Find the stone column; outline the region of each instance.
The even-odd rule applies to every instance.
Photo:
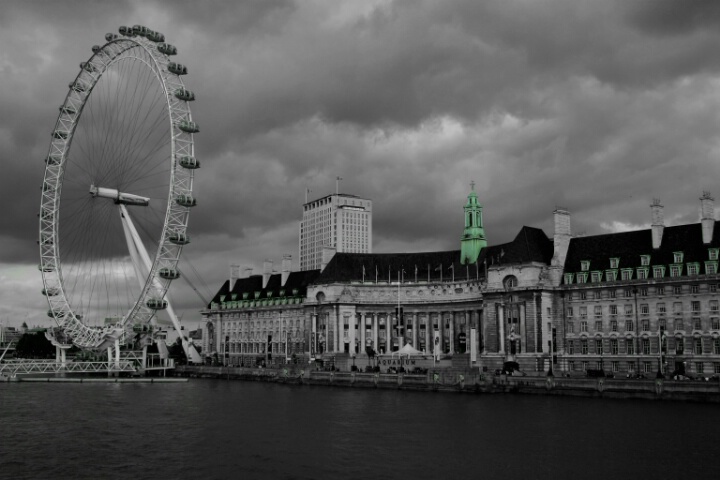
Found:
[[[416,312],[412,314],[413,316],[413,321],[412,319],[413,325],[413,337],[412,335],[413,343],[413,347],[418,350],[418,331],[419,327],[418,318],[418,313]]]
[[[497,320],[498,318],[498,323],[499,329],[498,327],[499,345],[499,353],[505,353],[505,323],[504,308],[504,304],[500,303],[502,304],[498,304],[497,312],[498,310]]]
[[[361,312],[360,317],[360,339],[359,354],[364,354],[366,346],[366,316],[365,312]]]
[[[526,333],[526,307],[524,302],[519,305],[520,327],[521,346],[520,351],[523,352],[528,352]]]
[[[341,342],[343,341],[342,336],[342,331],[341,329],[343,325],[339,310],[339,305],[335,309],[335,339],[336,339],[334,351],[337,353],[342,352]]]
[[[372,332],[373,348],[377,353],[378,351],[378,337],[379,321],[377,312],[373,312],[372,317]]]
[[[349,352],[351,355],[356,353],[355,350],[355,342],[356,336],[355,332],[356,330],[355,326],[357,322],[357,315],[354,314],[349,317],[349,326],[348,324],[349,331],[348,338],[349,348]]]
[[[433,350],[430,348],[432,335],[431,333],[432,325],[432,321],[431,314],[429,311],[425,316],[425,323],[426,327],[425,332],[425,351],[430,354]]]
[[[452,356],[455,352],[455,332],[456,328],[455,324],[456,320],[455,316],[455,312],[450,312],[450,322],[449,320],[450,328],[448,333],[449,337],[449,352]]]

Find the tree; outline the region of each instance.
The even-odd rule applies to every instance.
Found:
[[[18,341],[15,351],[15,356],[21,358],[55,358],[55,348],[45,336],[44,332],[35,332],[33,333],[24,333]]]
[[[187,363],[187,357],[183,348],[181,338],[178,337],[174,343],[168,348],[169,356],[170,358],[174,359],[176,364],[182,365]]]

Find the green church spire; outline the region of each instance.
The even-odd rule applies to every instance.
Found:
[[[465,221],[465,226],[463,235],[461,241],[461,264],[471,264],[476,262],[483,248],[487,247],[487,243],[483,227],[482,212],[482,206],[478,201],[477,195],[474,190],[475,182],[471,182],[471,191],[468,197],[468,201],[464,207]]]

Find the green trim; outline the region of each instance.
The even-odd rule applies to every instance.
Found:
[[[590,265],[590,261],[588,260],[583,260],[580,262],[581,266],[581,271],[585,272],[588,271],[589,271]]]
[[[464,219],[465,223],[463,235],[461,239],[461,264],[466,265],[476,263],[483,248],[487,248],[487,242],[483,226],[482,207],[478,200],[476,192],[474,190],[474,182],[471,185],[473,189],[468,196],[468,200],[464,207]]]

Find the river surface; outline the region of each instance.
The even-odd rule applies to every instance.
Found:
[[[106,479],[359,479],[649,479],[716,478],[720,469],[720,405],[515,395],[484,395],[276,385],[265,383],[194,379],[185,384],[74,384],[0,383],[0,478]]]

